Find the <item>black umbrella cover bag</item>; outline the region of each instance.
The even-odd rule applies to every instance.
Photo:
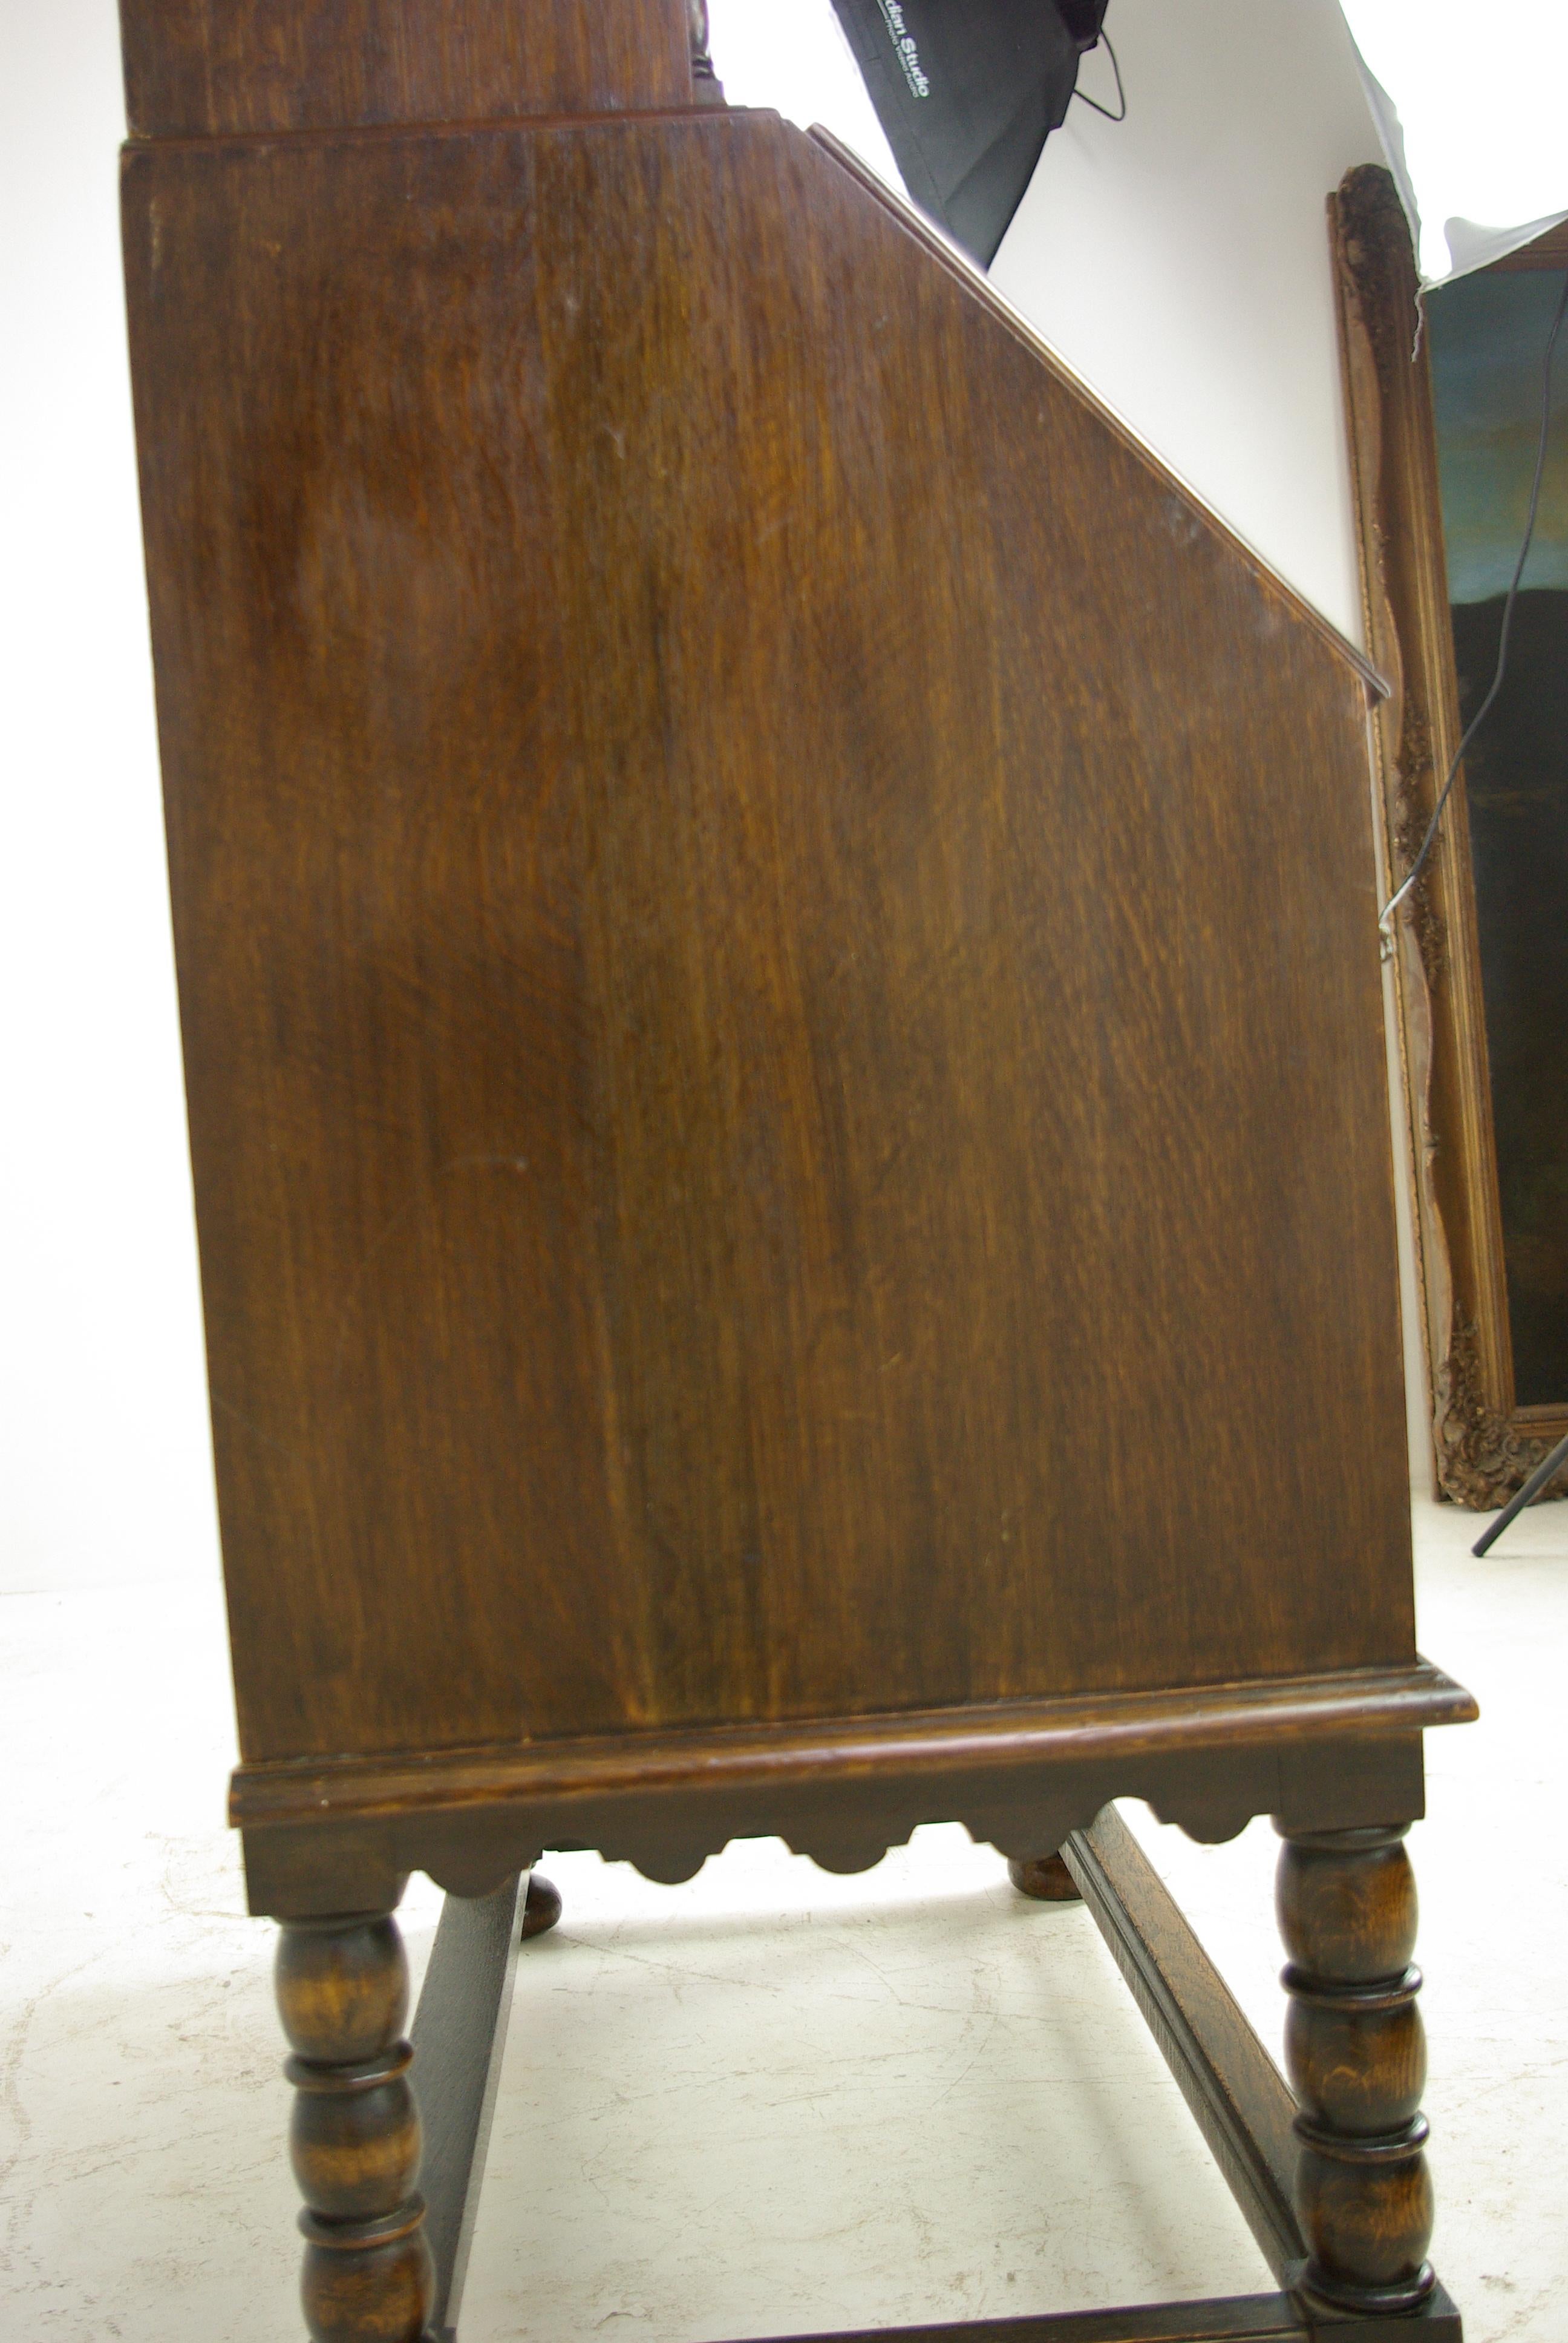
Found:
[[[981,266],[989,266],[1038,163],[1046,137],[1061,122],[1074,89],[1081,49],[1053,0],[834,0],[834,5],[910,196]]]

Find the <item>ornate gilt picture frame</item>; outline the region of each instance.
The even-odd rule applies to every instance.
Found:
[[[1511,1495],[1568,1428],[1568,1390],[1549,1404],[1516,1403],[1469,817],[1462,771],[1424,874],[1396,919],[1392,959],[1412,1174],[1415,1246],[1436,1474],[1441,1493],[1461,1505],[1491,1509]],[[1428,336],[1422,333],[1409,226],[1389,172],[1363,166],[1347,175],[1330,206],[1368,651],[1392,688],[1374,716],[1387,892],[1410,869],[1462,733],[1446,565]],[[1568,229],[1557,228],[1513,264],[1568,266]]]

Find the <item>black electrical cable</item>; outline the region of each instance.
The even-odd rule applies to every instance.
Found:
[[[1099,36],[1098,45],[1102,45],[1110,55],[1115,77],[1121,112],[1114,113],[1075,85],[1072,95],[1112,122],[1119,123],[1126,119],[1127,103],[1118,60],[1108,35],[1101,31]]]
[[[1557,341],[1568,307],[1568,277],[1567,273],[1547,343],[1544,358],[1541,425],[1525,531],[1503,611],[1497,663],[1491,687],[1456,749],[1420,848],[1405,877],[1380,914],[1379,926],[1390,934],[1392,916],[1418,880],[1436,839],[1439,826],[1466,751],[1498,697],[1505,677],[1511,628],[1517,596],[1534,534],[1550,434],[1553,372]]]
[[[1568,1463],[1568,1436],[1565,1436],[1538,1465],[1513,1497],[1497,1515],[1471,1550],[1475,1556],[1483,1557],[1502,1533],[1553,1478],[1562,1467]]]

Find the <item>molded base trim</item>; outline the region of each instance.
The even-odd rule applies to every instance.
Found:
[[[1473,1697],[1432,1664],[1418,1658],[1414,1664],[1173,1690],[1094,1693],[920,1712],[727,1726],[628,1731],[588,1738],[420,1753],[243,1763],[234,1775],[230,1819],[246,1829],[329,1813],[338,1818],[526,1799],[557,1803],[582,1797],[794,1785],[828,1774],[846,1783],[869,1776],[1087,1760],[1228,1745],[1281,1735],[1329,1738],[1473,1721],[1479,1713]]]
[[[251,1908],[282,1916],[395,1902],[402,1877],[418,1868],[455,1893],[481,1896],[548,1850],[588,1846],[670,1883],[688,1877],[733,1837],[775,1835],[833,1871],[867,1869],[923,1822],[955,1821],[1019,1861],[1051,1853],[1115,1797],[1138,1797],[1202,1841],[1226,1840],[1264,1812],[1304,1830],[1414,1818],[1423,1812],[1420,1730],[1475,1716],[1474,1701],[1434,1666],[1417,1664],[1174,1692],[1109,1694],[908,1715],[609,1736],[498,1748],[242,1765],[235,1778],[231,1815],[244,1832]]]

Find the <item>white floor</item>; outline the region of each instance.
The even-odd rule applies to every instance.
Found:
[[[735,1846],[678,1891],[581,1855],[549,1862],[568,1908],[559,1932],[526,1948],[464,2323],[464,2343],[578,2343],[585,2334],[681,2343],[1263,2288],[1267,2276],[1086,1914],[1013,1897],[995,1854],[936,1828],[863,1877],[835,1881],[768,1841]],[[277,2343],[295,2333],[293,2192],[281,2147],[287,2106],[267,1982],[271,1930],[244,1918],[235,1848],[219,1818],[232,1736],[216,1589],[190,1580],[5,1601],[0,1834],[0,2333],[45,2343]],[[1474,1518],[1428,1505],[1418,1511],[1422,1646],[1479,1694],[1483,1724],[1428,1740],[1430,1819],[1412,1839],[1422,1894],[1439,2264],[1474,2343],[1558,2343],[1568,2329],[1568,1854],[1561,1807],[1563,1656],[1568,1645],[1568,1503],[1532,1512],[1484,1564],[1468,1558]],[[1265,2039],[1280,2031],[1268,1825],[1220,1850],[1196,1848],[1131,1814]],[[421,1881],[404,1907],[417,1964],[427,1950],[437,1899]]]

